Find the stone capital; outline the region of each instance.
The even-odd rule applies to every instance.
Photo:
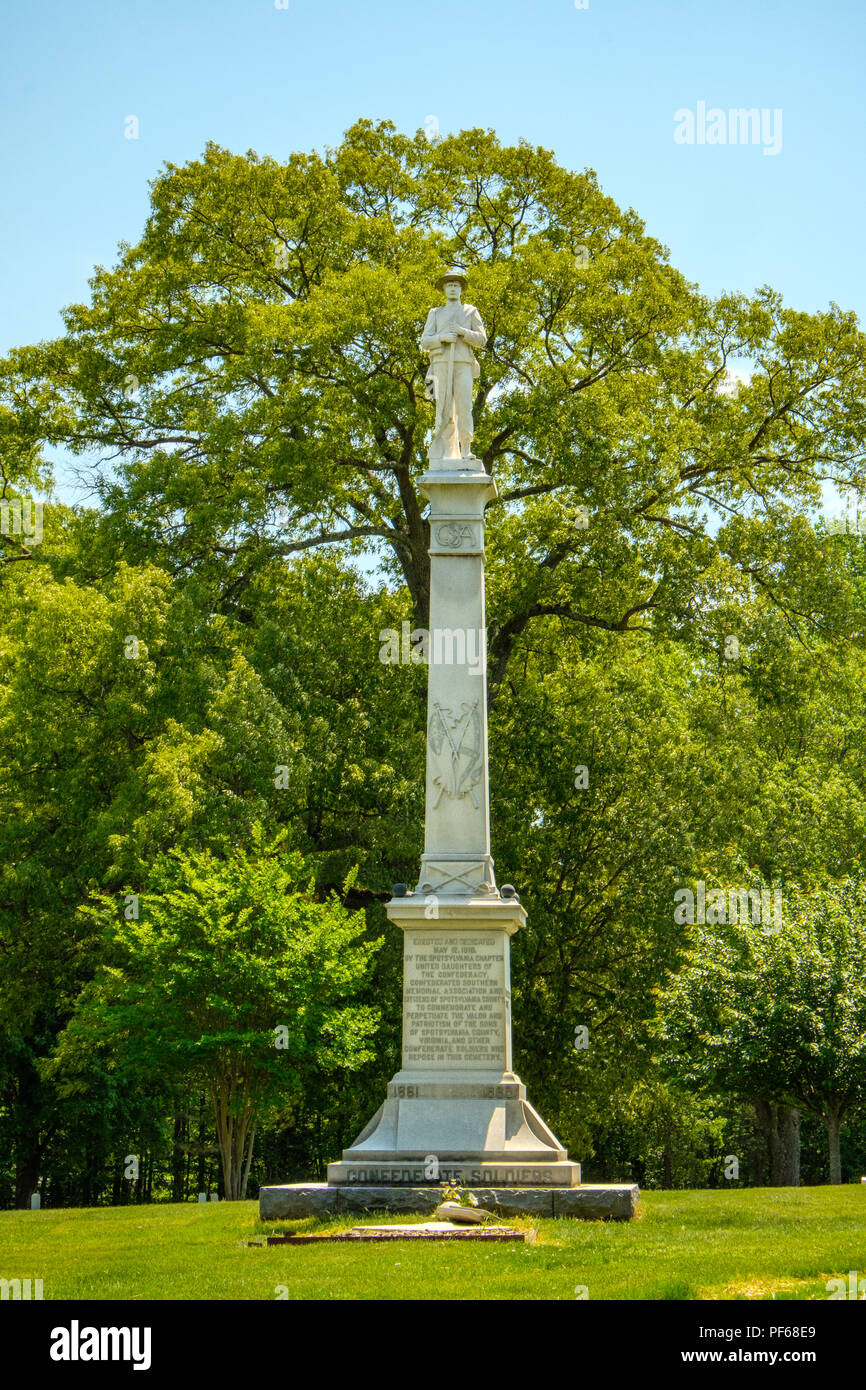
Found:
[[[455,469],[451,470],[427,470],[418,479],[419,490],[430,502],[431,518],[463,518],[481,521],[487,504],[498,496],[495,480],[485,470],[475,471]]]

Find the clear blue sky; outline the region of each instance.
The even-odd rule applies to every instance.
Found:
[[[118,240],[137,241],[148,209],[148,183],[166,159],[179,164],[200,154],[207,141],[284,158],[292,151],[337,144],[344,129],[359,117],[387,118],[411,132],[435,115],[443,133],[477,125],[494,128],[505,142],[524,137],[551,150],[567,168],[594,167],[605,190],[624,206],[634,206],[683,272],[710,293],[772,284],[795,306],[812,311],[834,301],[866,318],[866,272],[863,265],[866,0],[593,0],[582,10],[571,0],[442,0],[436,5],[405,0],[289,0],[286,10],[264,0],[38,0],[6,8],[0,62],[4,208],[0,225],[0,351],[59,332],[59,307],[85,297],[93,264],[112,262]],[[767,156],[760,145],[676,144],[674,112],[708,107],[782,109],[782,153]],[[139,140],[123,137],[128,115],[140,119]]]

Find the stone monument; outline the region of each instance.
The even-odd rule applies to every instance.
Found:
[[[491,1198],[501,1211],[627,1217],[633,1214],[637,1187],[581,1187],[580,1170],[526,1098],[526,1089],[512,1068],[509,940],[527,919],[514,888],[497,888],[490,846],[484,575],[484,509],[497,494],[495,482],[472,453],[472,387],[479,370],[472,348],[482,349],[487,339],[478,309],[460,302],[468,282],[462,268],[452,267],[438,281],[447,303],[430,311],[419,343],[431,358],[427,381],[436,416],[427,469],[418,488],[428,500],[431,556],[425,840],[418,882],[411,892],[399,884],[385,910],[404,938],[403,1040],[402,1067],[389,1083],[385,1101],[340,1160],[329,1165],[327,1185],[296,1185],[261,1189],[262,1216],[305,1215],[313,1211],[425,1209],[438,1183],[457,1182]]]

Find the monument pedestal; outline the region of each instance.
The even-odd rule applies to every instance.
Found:
[[[351,1147],[328,1170],[328,1184],[417,1184],[451,1182],[467,1186],[576,1186],[581,1172],[528,1101],[524,1085],[512,1070],[509,938],[526,919],[519,902],[485,894],[474,897],[415,894],[390,901],[387,914],[404,932],[403,1066],[390,1083],[385,1101]]]

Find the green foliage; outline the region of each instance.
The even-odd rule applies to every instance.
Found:
[[[147,887],[135,908],[118,915],[116,903],[105,897],[82,912],[96,919],[109,935],[108,961],[82,994],[44,1073],[59,1081],[60,1095],[86,1088],[95,1059],[143,1087],[191,1078],[201,1082],[212,1098],[227,1195],[243,1196],[242,1157],[248,1165],[255,1123],[269,1107],[298,1092],[311,1072],[356,1068],[371,1057],[368,1042],[378,1020],[374,1009],[350,1002],[361,987],[375,943],[358,941],[365,927],[362,914],[349,915],[335,895],[318,903],[300,855],[282,856],[255,831],[251,851],[233,850],[222,860],[210,852],[173,852],[152,864]]]
[[[840,1182],[839,1124],[866,1096],[866,978],[862,969],[866,944],[866,882],[846,880],[787,891],[782,929],[764,924],[695,925],[685,964],[659,995],[657,1034],[663,1045],[666,1067],[683,1082],[745,1096],[787,1101],[825,1120],[830,1144],[830,1182]]]

